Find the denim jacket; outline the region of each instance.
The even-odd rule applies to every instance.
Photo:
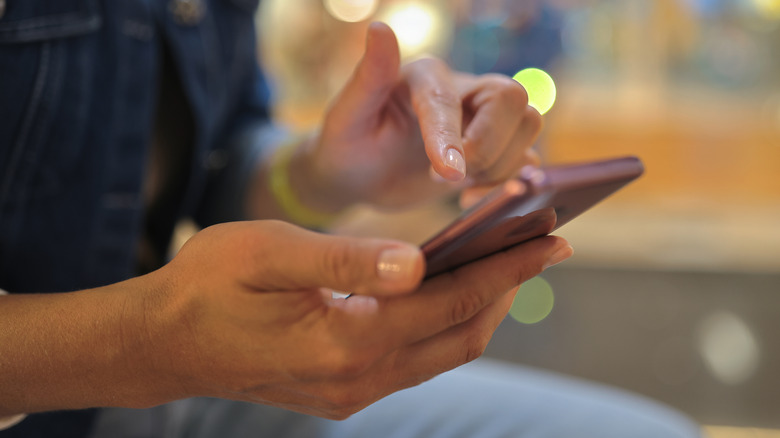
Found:
[[[236,175],[248,170],[247,158],[229,145],[249,126],[268,122],[268,93],[257,62],[253,13],[259,0],[4,0],[4,8],[0,7],[0,288],[12,292],[56,292],[87,288],[116,282],[132,276],[143,213],[141,192],[158,90],[160,51],[165,43],[176,67],[195,125],[195,140],[190,177],[181,213],[196,216],[204,224],[231,218],[213,214],[218,211],[238,211],[215,203],[236,200],[241,190]]]
[[[232,218],[215,212],[238,211],[237,205],[217,205],[240,200],[242,176],[249,173],[254,152],[231,146],[251,126],[262,126],[268,122],[268,93],[257,63],[254,13],[259,0],[0,0],[0,288],[12,292],[61,292],[114,283],[133,276],[144,205],[141,192],[154,117],[162,46],[167,46],[191,111],[195,134],[189,180],[180,213],[194,216],[204,224]],[[32,415],[0,436],[85,436],[94,412],[82,411]]]

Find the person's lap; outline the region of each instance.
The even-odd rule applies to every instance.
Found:
[[[93,438],[151,437],[180,438],[244,437],[323,438],[410,438],[414,437],[437,438],[509,437],[516,438],[567,437],[622,438],[697,437],[702,435],[697,426],[680,414],[655,402],[615,389],[539,371],[484,359],[481,359],[416,387],[389,396],[344,421],[331,421],[266,406],[206,398],[185,400],[147,410],[109,409],[101,413]]]

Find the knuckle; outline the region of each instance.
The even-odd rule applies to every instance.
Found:
[[[542,129],[543,125],[543,118],[539,112],[534,108],[530,106],[527,106],[523,118],[523,123],[527,125],[534,133],[538,132]]]
[[[455,301],[451,309],[450,320],[452,325],[460,324],[474,316],[478,311],[484,307],[484,304],[481,295],[474,293],[466,293],[459,296]]]
[[[423,69],[428,70],[435,70],[443,72],[449,71],[449,67],[445,61],[440,58],[431,56],[427,56],[420,59],[415,62],[416,66]]]
[[[487,138],[481,138],[477,139],[470,139],[466,145],[465,155],[467,162],[467,168],[470,176],[479,181],[485,181],[489,176],[490,170],[498,164],[505,149],[496,146],[494,142]]]
[[[514,275],[512,278],[514,285],[518,286],[521,285],[530,279],[534,277],[543,271],[542,266],[543,268],[544,260],[539,260],[532,266],[524,265],[515,270]]]
[[[328,376],[340,380],[352,379],[365,373],[370,366],[371,362],[362,354],[350,352],[342,349],[339,353],[332,353],[326,358],[323,368]]]
[[[447,106],[454,107],[458,105],[459,97],[455,91],[443,87],[438,85],[428,88],[421,97],[430,105]]]
[[[529,99],[527,91],[519,82],[507,76],[496,74],[489,74],[484,77],[486,84],[486,88],[492,91],[491,93],[495,99],[497,99],[504,105],[521,109],[527,105]]]
[[[452,142],[460,138],[460,133],[455,130],[454,127],[443,125],[442,126],[438,126],[431,130],[429,133],[439,137],[451,139]],[[464,158],[468,159],[468,153],[464,150]]]
[[[361,410],[361,408],[356,406],[343,406],[345,407],[340,407],[332,409],[332,415],[334,420],[339,421],[343,421],[348,419]]]
[[[495,158],[480,148],[473,147],[466,151],[467,164],[467,168],[471,176],[478,178],[492,165]],[[478,142],[471,142],[472,146],[478,146]]]
[[[365,403],[364,399],[361,392],[351,391],[344,391],[342,396],[339,400],[341,406],[340,413],[345,416],[350,416],[355,413],[358,412]]]
[[[527,106],[529,98],[526,90],[523,86],[513,79],[507,77],[503,77],[495,82],[500,96],[506,100],[511,105],[519,108],[523,108]]]
[[[471,362],[482,356],[486,349],[490,337],[480,336],[477,339],[472,341],[467,344],[464,350],[463,357],[463,364]]]
[[[526,153],[524,158],[527,164],[532,166],[537,167],[541,166],[542,162],[540,155],[535,151],[533,149],[529,149]]]
[[[351,413],[347,411],[338,410],[334,410],[330,412],[329,412],[326,418],[330,420],[338,421],[342,421],[346,420],[351,417],[353,413]]]
[[[320,259],[322,264],[320,268],[327,278],[331,278],[335,282],[334,287],[349,287],[354,283],[353,278],[355,274],[355,262],[357,259],[355,246],[351,244],[343,244],[343,242],[334,242],[326,247],[324,251],[324,256]]]
[[[491,163],[484,162],[481,166],[473,166],[469,167],[469,176],[476,182],[480,184],[490,185],[500,183],[506,178],[502,174],[502,169],[506,168],[507,166],[505,162],[506,158],[502,160],[499,156]]]
[[[331,414],[335,416],[339,419],[345,419],[349,417],[360,410],[360,407],[365,403],[362,389],[357,389],[352,385],[346,385],[345,387],[334,390],[329,396],[328,401],[331,407],[329,410]]]
[[[527,107],[529,100],[529,96],[527,90],[521,85],[513,80],[510,79],[511,84],[506,87],[506,94],[520,107]]]
[[[469,176],[475,181],[482,184],[491,183],[497,181],[497,178],[493,174],[493,170],[491,166],[486,166],[482,167],[472,166],[474,168],[469,168]]]

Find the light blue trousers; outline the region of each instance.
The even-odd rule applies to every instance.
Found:
[[[480,359],[416,387],[389,396],[344,421],[331,421],[270,407],[215,399],[189,399],[147,410],[107,409],[100,415],[93,438],[222,438],[245,437],[300,438],[504,438],[682,438],[702,436],[699,427],[683,416],[657,403],[623,391],[544,372],[484,359]]]

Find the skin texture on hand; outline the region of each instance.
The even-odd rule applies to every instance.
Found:
[[[513,176],[522,165],[538,163],[538,157],[531,147],[541,129],[542,117],[529,105],[525,88],[510,78],[499,75],[477,76],[453,72],[440,59],[426,58],[401,66],[398,44],[392,31],[386,24],[374,23],[369,28],[364,56],[353,75],[327,112],[321,132],[302,151],[303,164],[297,174],[302,191],[317,193],[310,200],[329,199],[341,206],[356,202],[365,202],[381,207],[396,207],[413,205],[465,187],[490,187]],[[430,178],[433,171],[441,178]]]
[[[547,236],[421,283],[425,264],[417,249],[398,242],[319,235],[281,222],[263,221],[220,225],[205,230],[190,241],[170,264],[153,275],[165,276],[169,288],[159,299],[159,311],[151,317],[152,337],[162,340],[154,356],[166,358],[156,376],[181,382],[184,396],[205,395],[256,402],[334,419],[344,418],[392,392],[414,385],[478,357],[511,305],[514,287],[572,254],[565,240]],[[358,293],[348,300],[331,298],[332,290]]]
[[[419,383],[479,356],[512,303],[514,287],[572,254],[565,240],[551,236],[537,239],[421,283],[425,264],[418,249],[401,242],[320,235],[276,220],[221,224],[200,232],[189,241],[171,263],[153,273],[113,285],[72,293],[0,296],[0,417],[21,413],[105,406],[141,408],[193,396],[212,396],[267,404],[328,418],[344,418],[388,394]],[[331,298],[331,290],[359,293],[348,300]]]

